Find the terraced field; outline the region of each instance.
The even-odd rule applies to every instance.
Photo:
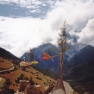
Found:
[[[16,79],[21,75],[25,75],[23,76],[29,79],[32,78],[34,82],[35,83],[41,85],[41,91],[44,91],[46,86],[47,86],[52,83],[55,83],[57,81],[47,76],[36,70],[32,67],[30,66],[25,68],[25,71],[23,71],[21,67],[17,66],[16,65],[16,69],[15,69],[12,71],[11,71],[4,73],[0,74],[0,77],[2,77],[6,79],[9,79],[11,83],[11,86],[10,84],[9,88],[14,90],[15,91],[18,89],[19,83],[18,83],[14,80],[18,80]],[[12,63],[13,62],[3,59],[0,61],[0,68],[7,69],[11,68],[12,66],[11,67]]]
[[[6,69],[10,69],[12,67],[12,63],[8,60],[6,59],[2,59],[4,58],[0,57],[0,70]]]

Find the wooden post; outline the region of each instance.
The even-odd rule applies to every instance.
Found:
[[[62,72],[63,60],[63,53],[60,53],[60,78],[62,81]]]
[[[63,63],[63,53],[64,52],[60,53],[60,79],[62,82],[63,83],[63,76],[62,78],[63,70],[62,71]],[[65,89],[64,84],[63,84],[63,88],[65,93],[66,94],[66,93]]]

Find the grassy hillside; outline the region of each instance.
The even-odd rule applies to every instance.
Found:
[[[57,82],[56,81],[55,79],[57,78],[53,79],[54,75],[53,73],[53,76],[51,72],[50,76],[51,74],[52,76],[52,78],[48,76],[46,76],[50,73],[49,70],[47,74],[47,70],[46,70],[42,72],[42,68],[41,70],[33,67],[31,66],[25,67],[25,70],[23,71],[22,67],[18,66],[20,65],[15,65],[13,70],[10,71],[10,70],[3,72],[0,73],[0,91],[3,91],[5,88],[5,91],[7,86],[9,88],[6,90],[10,91],[9,90],[11,91],[7,93],[7,92],[3,94],[12,94],[17,91],[17,90],[19,86],[19,80],[21,80],[25,78],[28,79],[32,78],[33,82],[36,84],[41,85],[41,88],[40,89],[42,93],[45,89],[47,85],[48,86]],[[0,71],[6,70],[4,69],[9,69],[13,66],[10,66],[14,63],[10,60],[7,60],[3,58],[0,57],[0,69],[3,69]],[[75,92],[74,94],[79,94]],[[38,71],[39,70],[41,71]],[[56,75],[55,76],[56,78]],[[10,93],[11,92],[13,93]]]
[[[41,85],[41,91],[44,91],[45,87],[50,84],[52,83],[56,83],[54,82],[57,81],[43,74],[37,70],[36,70],[32,67],[30,66],[25,68],[25,71],[23,71],[21,67],[17,66],[13,69],[15,70],[5,72],[0,74],[0,77],[2,77],[6,80],[9,80],[10,82],[9,88],[14,90],[15,91],[16,91],[19,85],[19,82],[17,81],[20,76],[23,75],[25,77],[27,77],[27,79],[33,78],[31,79],[33,80],[35,84],[37,84]],[[8,60],[1,58],[0,65],[0,69],[3,69],[1,70],[5,69],[4,70],[7,69],[11,68],[12,62]]]
[[[0,58],[0,69],[8,69],[12,67],[12,62],[8,60],[4,59],[1,57]]]

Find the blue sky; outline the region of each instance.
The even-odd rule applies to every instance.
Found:
[[[58,34],[60,31],[60,29],[66,19],[66,22],[67,32],[70,36],[69,43],[70,41],[73,45],[74,43],[73,35],[78,37],[77,42],[78,43],[84,43],[88,45],[89,44],[93,46],[94,46],[94,1],[92,0],[0,0],[0,47],[4,48],[9,51],[15,55],[19,57],[25,52],[32,48],[36,47],[44,43],[50,42],[51,43],[55,45],[57,45]]]

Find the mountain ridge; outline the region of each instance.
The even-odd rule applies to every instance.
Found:
[[[39,62],[38,66],[37,64],[36,66],[41,68],[48,69],[56,73],[57,74],[58,74],[59,68],[59,64],[60,60],[59,56],[58,56],[54,58],[53,57],[53,61],[51,60],[44,61],[39,59],[42,57],[42,53],[44,52],[48,53],[49,50],[50,54],[50,55],[54,56],[54,55],[58,54],[58,52],[52,49],[60,50],[59,49],[59,47],[55,47],[57,46],[50,44],[52,43],[47,43],[42,45],[41,45],[31,50],[33,51],[35,56],[35,60],[38,60]],[[70,59],[71,57],[72,59],[72,55],[73,57],[75,53],[80,52],[78,51],[86,45],[83,44],[76,44],[72,46],[71,46],[69,50],[68,49],[66,53],[65,51],[64,60],[64,66],[66,66],[66,65]],[[25,53],[20,57],[23,61],[23,57],[26,57],[27,61],[30,61],[30,58],[29,53]]]
[[[73,54],[73,56],[69,61],[69,62],[64,65],[63,70],[63,77],[65,81],[69,82],[72,87],[73,87],[75,91],[79,91],[84,92],[83,89],[84,87],[85,92],[87,89],[90,93],[92,91],[93,93],[93,88],[94,88],[93,86],[94,82],[93,78],[94,80],[94,62],[93,64],[94,58],[93,60],[94,52],[94,47],[93,47],[89,45],[86,46],[80,50],[78,52],[77,50],[74,56]],[[51,75],[49,75],[50,70],[53,71],[51,70],[55,71],[56,74],[57,71],[57,67],[58,69],[59,70],[59,62],[58,60],[58,65],[56,61],[56,63],[58,66],[55,66],[55,68],[51,66],[49,67],[51,68],[48,68],[48,72],[49,71],[48,73],[46,69],[47,69],[47,68],[45,68],[44,67],[42,64],[44,64],[46,63],[47,67],[51,64],[54,64],[54,62],[50,61],[52,62],[48,61],[50,62],[47,62],[40,63],[41,65],[40,64],[40,66],[35,65],[37,66],[33,66],[37,68],[42,66],[43,66],[43,67],[38,70],[43,71],[43,69],[41,69],[43,68],[46,70],[45,71],[44,74],[46,73],[46,74],[50,76]],[[47,44],[45,44],[45,49],[42,50],[42,48],[41,48],[43,45],[41,47],[40,45],[41,52],[42,55],[42,51],[48,51],[47,50]],[[51,47],[49,43],[48,45],[50,46],[48,48]],[[33,50],[33,51],[37,49],[38,48],[34,49]],[[39,52],[38,52],[38,54],[39,54],[41,58],[41,56],[39,53]],[[39,48],[38,51],[39,51],[40,51]],[[54,54],[56,53],[51,53]],[[58,70],[58,74],[59,72]],[[36,52],[37,53],[37,50]]]
[[[5,49],[0,47],[0,57],[2,57],[6,59],[12,60],[15,61],[13,62],[18,61],[17,63],[18,65],[18,63],[20,60],[21,59],[17,57],[10,52],[6,50]]]
[[[80,90],[82,93],[82,91],[87,90],[89,91],[87,92],[93,92],[94,84],[93,86],[94,82],[94,57],[93,59],[94,55],[94,47],[90,46],[92,45],[88,45],[82,49],[77,53],[76,53],[74,57],[71,58],[69,62],[66,66],[65,70],[68,70],[66,74],[65,72],[64,79],[65,79],[69,81],[74,88],[74,89],[78,91]],[[75,87],[75,84],[80,87],[77,88]],[[91,94],[93,93],[89,93]],[[84,90],[83,89],[84,87]]]

